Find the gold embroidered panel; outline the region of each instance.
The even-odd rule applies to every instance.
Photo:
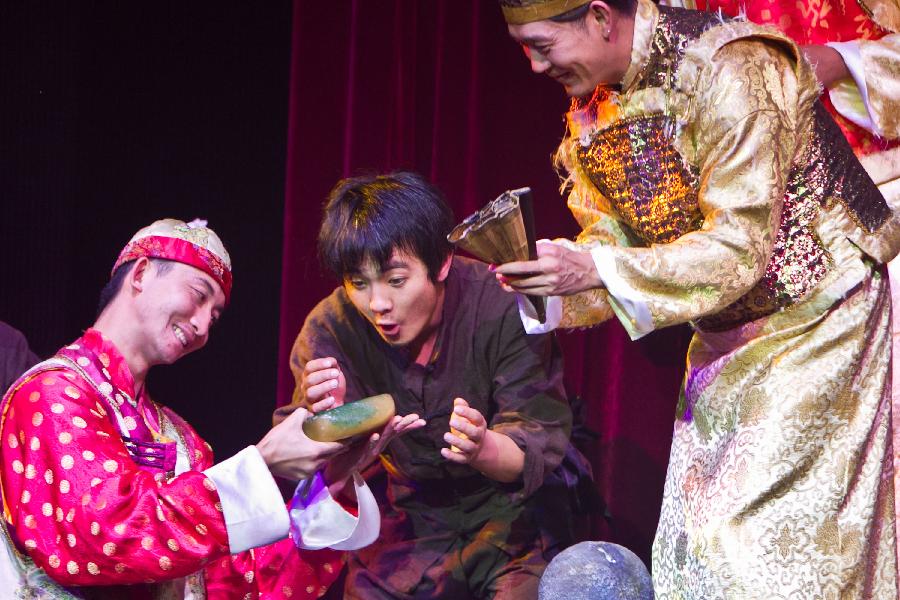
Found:
[[[673,144],[675,122],[671,116],[658,114],[649,116],[621,120],[612,126],[595,133],[589,144],[580,146],[577,151],[578,159],[591,181],[638,237],[647,243],[666,243],[698,228],[702,222],[702,215],[698,207],[696,175],[688,169]]]

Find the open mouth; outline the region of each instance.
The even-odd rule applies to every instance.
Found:
[[[176,325],[172,326],[175,337],[179,340],[183,347],[187,347],[188,343],[188,339],[183,330]]]
[[[389,324],[379,324],[377,325],[382,334],[387,337],[393,337],[397,335],[399,331],[399,325],[395,323]]]

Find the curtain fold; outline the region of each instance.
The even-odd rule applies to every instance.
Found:
[[[364,172],[410,169],[426,175],[444,191],[459,220],[506,190],[530,185],[534,191],[536,228],[539,237],[570,237],[578,230],[559,192],[550,157],[562,136],[567,99],[556,82],[532,74],[520,49],[509,38],[498,5],[482,0],[418,0],[317,2],[295,0],[290,82],[278,394],[278,404],[288,403],[294,386],[288,363],[289,351],[307,313],[338,283],[319,270],[314,251],[322,204],[330,188],[340,178]],[[587,425],[600,436],[585,447],[611,518],[595,517],[590,535],[626,545],[647,561],[659,511],[674,414],[689,333],[686,328],[672,328],[631,343],[618,323],[609,323],[589,331],[561,334],[569,393],[585,399]]]

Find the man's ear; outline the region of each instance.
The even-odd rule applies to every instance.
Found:
[[[452,261],[453,257],[453,252],[451,252],[446,258],[442,264],[437,274],[436,279],[437,282],[441,282],[445,281],[448,276]]]
[[[145,280],[150,270],[150,260],[146,257],[141,257],[136,260],[128,277],[127,282],[130,288],[137,292],[143,291]]]
[[[611,24],[611,16],[613,12],[612,8],[605,2],[601,0],[596,0],[591,3],[590,10],[590,18],[594,19],[599,26],[601,31],[605,33],[604,37],[608,38]]]

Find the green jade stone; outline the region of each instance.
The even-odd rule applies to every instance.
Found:
[[[372,432],[381,429],[395,415],[395,406],[391,394],[381,394],[345,404],[309,417],[304,421],[303,426],[304,433],[311,439],[322,442],[337,441]]]

